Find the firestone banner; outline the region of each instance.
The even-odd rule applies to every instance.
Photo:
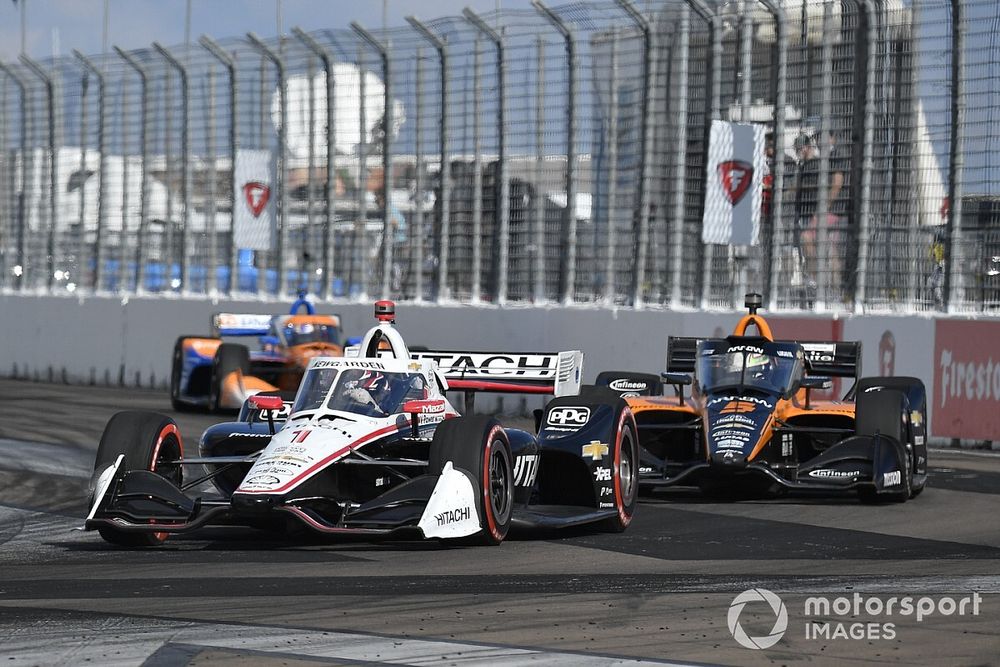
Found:
[[[1000,348],[996,345],[1000,337],[1000,322],[980,321],[937,320],[935,329],[934,386],[932,392],[934,404],[934,433],[954,438],[981,440],[1000,440]]]
[[[762,185],[766,170],[765,147],[765,127],[759,124],[737,123],[714,120],[711,127],[706,178],[706,195],[703,223],[702,242],[715,244],[758,245],[762,198]]]
[[[269,251],[275,248],[276,230],[275,198],[274,194],[276,166],[273,152],[265,150],[246,150],[242,149],[237,151],[234,179],[235,194],[234,241],[236,248]]]

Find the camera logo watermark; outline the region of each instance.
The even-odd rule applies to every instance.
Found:
[[[751,649],[767,649],[774,645],[783,637],[788,625],[788,616],[786,608],[781,598],[771,591],[761,588],[756,588],[744,591],[735,597],[730,606],[727,617],[728,627],[733,637],[741,646]],[[775,616],[775,622],[769,634],[762,636],[752,637],[747,634],[740,622],[740,615],[748,602],[767,602]]]
[[[949,596],[933,597],[894,596],[888,597],[864,596],[856,592],[849,596],[830,597],[824,596],[807,597],[803,604],[804,638],[808,640],[894,640],[897,635],[895,620],[901,618],[914,619],[918,624],[932,616],[979,616],[982,596],[979,592],[958,598]],[[741,592],[731,603],[727,618],[729,630],[736,642],[745,648],[757,650],[770,648],[780,641],[788,628],[788,614],[783,600],[773,592],[762,588],[754,588]],[[749,636],[739,620],[746,605],[752,602],[766,602],[775,616],[774,625],[768,634],[761,636]],[[850,618],[843,622],[835,617]]]

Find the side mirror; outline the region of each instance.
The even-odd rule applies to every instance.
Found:
[[[444,411],[445,407],[445,400],[440,399],[429,399],[411,400],[404,403],[403,408],[403,412],[407,414],[431,414]]]
[[[832,382],[830,378],[822,377],[804,377],[801,382],[800,386],[806,389],[828,389],[832,387]]]
[[[417,438],[419,435],[419,416],[422,414],[433,414],[445,412],[445,399],[437,398],[439,399],[423,399],[406,401],[403,406],[403,412],[411,415],[411,423],[412,437]]]
[[[266,415],[271,434],[275,434],[274,421],[274,417],[275,411],[280,411],[284,405],[284,400],[279,396],[255,394],[248,399],[251,405]]]
[[[279,396],[258,394],[250,397],[249,400],[252,405],[259,410],[279,410],[283,407],[284,403],[283,399]]]
[[[692,378],[690,374],[673,372],[661,372],[661,378],[667,383],[673,385],[684,386],[692,384]]]
[[[828,389],[832,387],[832,382],[830,378],[822,377],[809,377],[807,376],[802,379],[800,386],[806,390],[805,401],[805,408],[810,410],[811,404],[811,390],[818,389]]]
[[[678,398],[678,405],[683,405],[685,400],[683,387],[687,385],[691,385],[693,381],[691,375],[687,373],[669,372],[661,372],[661,377],[665,383],[675,385]]]

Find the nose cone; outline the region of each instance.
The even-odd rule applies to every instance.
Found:
[[[254,494],[247,494],[235,493],[231,499],[231,507],[233,512],[245,516],[257,516],[268,514],[275,506],[278,502],[278,498],[272,495],[262,494],[258,495]]]
[[[725,395],[715,397],[707,403],[707,421],[709,430],[707,436],[710,462],[721,466],[732,467],[745,466],[748,458],[760,439],[764,425],[767,421],[774,407],[773,399],[754,396]]]
[[[747,464],[746,454],[739,450],[731,449],[717,451],[713,451],[711,455],[711,462],[713,466],[734,470],[745,468]]]

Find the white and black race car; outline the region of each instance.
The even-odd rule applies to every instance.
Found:
[[[153,546],[170,536],[217,524],[283,529],[302,527],[323,535],[355,534],[396,539],[443,538],[499,545],[512,525],[553,528],[590,523],[612,531],[623,531],[631,520],[637,497],[638,436],[632,414],[624,399],[585,400],[577,395],[583,358],[579,351],[544,354],[410,352],[394,325],[394,306],[389,301],[375,304],[379,324],[367,333],[356,356],[312,359],[292,402],[266,394],[248,398],[238,421],[214,425],[202,435],[199,457],[186,457],[180,433],[171,417],[149,412],[116,413],[105,429],[96,457],[94,493],[85,529],[98,531],[106,541],[123,546]],[[477,391],[557,394],[544,410],[538,435],[502,425],[490,415],[460,416],[445,394],[448,390]],[[219,494],[193,493],[209,479]],[[188,477],[203,465],[206,473]]]

